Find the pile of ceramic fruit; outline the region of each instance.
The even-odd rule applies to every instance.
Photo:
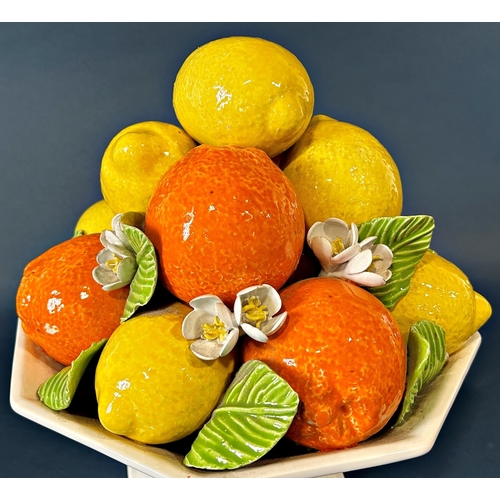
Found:
[[[99,421],[108,431],[148,445],[165,444],[191,437],[193,442],[183,461],[186,466],[213,470],[234,469],[257,461],[283,439],[310,449],[326,451],[351,447],[384,429],[406,422],[420,387],[437,375],[452,354],[490,317],[491,307],[458,268],[429,248],[435,222],[430,215],[402,215],[402,188],[398,169],[387,150],[365,129],[314,113],[314,89],[304,65],[290,52],[273,42],[251,37],[230,37],[209,42],[188,55],[176,77],[173,92],[173,107],[180,126],[153,121],[134,124],[117,133],[104,153],[101,168],[102,199],[82,214],[73,237],[45,251],[26,266],[17,294],[17,310],[25,334],[48,355],[64,366],[37,391],[42,403],[57,411],[69,408],[91,360],[97,361],[94,378]]]

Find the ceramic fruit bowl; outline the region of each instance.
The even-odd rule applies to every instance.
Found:
[[[405,423],[398,427],[385,429],[366,441],[350,449],[321,453],[302,448],[283,440],[263,458],[252,464],[235,470],[214,472],[190,468],[183,465],[184,454],[188,453],[192,438],[162,446],[143,445],[110,433],[103,428],[95,416],[82,413],[77,407],[58,412],[50,409],[40,402],[37,392],[39,386],[62,367],[42,352],[24,333],[18,321],[14,354],[10,398],[11,405],[14,411],[24,417],[119,461],[127,466],[129,477],[212,478],[228,477],[265,478],[320,477],[329,476],[340,477],[345,472],[397,462],[424,455],[431,450],[481,343],[480,333],[476,332],[462,348],[451,356],[439,374],[422,388]]]

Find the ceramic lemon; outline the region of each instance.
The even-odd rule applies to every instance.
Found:
[[[144,213],[152,193],[162,175],[179,159],[196,145],[192,138],[187,135],[183,130],[171,124],[155,121],[148,121],[134,124],[120,131],[111,141],[106,149],[102,159],[100,174],[101,189],[104,198],[114,214],[123,213],[129,211]]]
[[[215,40],[200,47],[189,55],[177,74],[173,91],[173,104],[176,115],[183,128],[198,142],[218,146],[231,145],[261,148],[271,157],[276,156],[291,146],[304,132],[312,115],[314,104],[314,92],[308,73],[296,56],[283,47],[270,41],[252,37],[236,36]]]
[[[93,204],[84,211],[78,220],[74,231],[75,235],[99,233],[106,229],[112,230],[112,221],[114,214],[109,207],[109,206],[104,199],[102,199]]]
[[[137,316],[121,324],[115,331],[104,348],[96,370],[95,383],[98,406],[98,414],[101,424],[109,431],[146,444],[160,444],[179,440],[198,429],[206,422],[229,383],[235,366],[235,354],[231,353],[224,357],[211,362],[202,361],[191,352],[189,343],[182,335],[181,330],[183,319],[193,309],[181,303],[174,303],[164,310]]]
[[[433,251],[429,249],[416,267],[410,284],[410,288],[408,292],[395,306],[391,311],[406,339],[412,325],[424,319],[436,323],[444,329],[446,338],[446,350],[450,354],[458,350],[489,318],[492,312],[491,306],[485,298],[474,290],[467,276],[456,266]]]
[[[280,167],[295,187],[304,210],[308,227],[316,222],[325,220],[331,217],[341,219],[348,224],[352,222],[358,224],[376,217],[399,216],[402,210],[402,186],[398,169],[393,159],[381,143],[367,131],[354,125],[336,120],[324,115],[316,115],[312,119],[304,134],[280,159]]]

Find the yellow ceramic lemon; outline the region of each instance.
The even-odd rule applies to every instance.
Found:
[[[105,200],[99,200],[84,211],[77,222],[75,229],[75,235],[80,234],[85,234],[100,233],[106,229],[112,230],[111,222],[114,216],[114,214],[109,207]]]
[[[230,381],[235,365],[235,350],[226,356],[210,362],[200,360],[189,349],[190,342],[181,335],[182,319],[193,309],[181,303],[175,303],[164,310],[137,316],[121,324],[107,342],[100,357],[96,371],[95,380],[99,419],[103,426],[109,431],[146,444],[159,444],[179,440],[200,428],[208,419]]]
[[[376,217],[401,215],[402,207],[402,187],[398,168],[390,155],[380,142],[367,131],[354,125],[336,120],[324,115],[316,115],[312,119],[304,134],[280,159],[280,166],[295,188],[305,213],[307,226],[331,217],[339,218],[348,223],[360,223]]]
[[[293,144],[302,134],[312,116],[314,104],[314,91],[307,71],[295,55],[276,43],[255,37],[236,36],[215,40],[200,47],[189,55],[177,74],[173,91],[173,104],[177,118],[184,129],[198,142],[219,146],[231,145],[261,148],[271,157],[278,155]]]
[[[104,153],[101,164],[100,179],[102,194],[114,214],[132,211],[144,213],[151,195],[162,175],[179,159],[196,145],[192,138],[181,129],[172,124],[155,121],[148,121],[134,124],[122,130],[112,139]]]
[[[396,305],[391,312],[407,340],[411,325],[422,320],[427,320],[439,324],[445,331],[447,352],[451,354],[460,348],[489,318],[492,312],[491,306],[486,299],[475,291],[467,277],[459,268],[433,251],[428,250],[416,268],[411,281],[409,291]]]

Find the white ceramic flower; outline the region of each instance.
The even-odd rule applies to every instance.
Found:
[[[339,265],[348,261],[360,252],[360,247],[358,243],[358,229],[356,224],[352,223],[350,228],[342,219],[330,218],[323,222],[317,222],[312,225],[307,234],[307,242],[315,254],[325,272],[330,272],[336,269]]]
[[[349,280],[362,286],[375,287],[384,285],[387,281],[391,277],[392,273],[389,269],[392,263],[393,254],[389,247],[383,244],[373,245],[373,238],[371,237],[364,240],[360,243],[361,251],[350,260],[337,266],[334,271],[328,273],[322,270],[319,276],[336,277]]]
[[[213,360],[226,355],[233,349],[237,342],[239,337],[239,328],[234,318],[233,314],[221,300],[217,295],[203,295],[190,301],[189,305],[194,309],[184,319],[182,326],[182,335],[189,340],[198,339],[190,345],[191,351],[199,358],[203,360]]]
[[[100,240],[105,248],[98,253],[96,261],[99,265],[93,269],[92,275],[95,281],[100,284],[105,291],[109,291],[121,288],[131,283],[134,277],[138,267],[136,260],[136,255],[121,227],[121,221],[123,214],[117,214],[112,221],[113,231],[105,230],[101,233]]]
[[[309,230],[307,236],[307,242],[322,265],[320,276],[335,277],[352,281],[362,286],[375,287],[384,285],[392,274],[389,268],[392,264],[393,254],[389,247],[383,244],[374,244],[377,237],[371,236],[358,243],[358,228],[353,222],[350,229],[344,221],[334,218],[329,218],[324,223],[316,222]]]
[[[234,308],[234,314],[236,322],[246,334],[255,340],[262,342],[267,342],[269,336],[276,332],[283,324],[287,315],[286,311],[274,317],[274,315],[281,309],[282,302],[278,292],[270,285],[265,284],[263,285],[249,287],[237,293]]]

